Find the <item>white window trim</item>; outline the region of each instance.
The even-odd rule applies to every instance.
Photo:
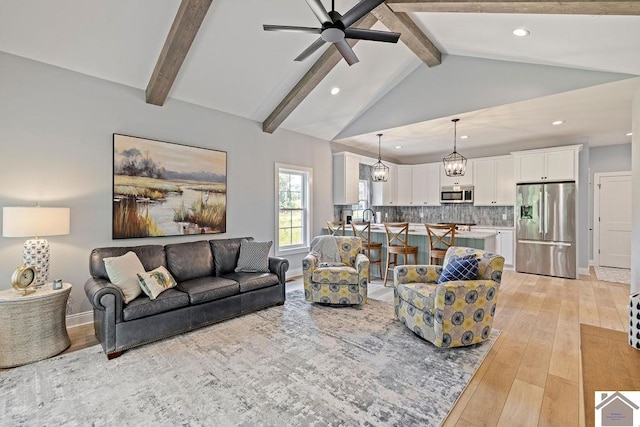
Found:
[[[292,255],[302,253],[308,253],[310,249],[311,232],[313,224],[313,220],[312,216],[313,208],[312,204],[313,200],[313,169],[311,168],[295,165],[279,163],[275,163],[274,174],[274,197],[275,203],[274,244],[274,251],[276,256],[281,256]],[[308,175],[306,192],[307,200],[307,223],[305,240],[306,245],[290,249],[280,249],[279,238],[279,175],[281,169],[304,172]]]

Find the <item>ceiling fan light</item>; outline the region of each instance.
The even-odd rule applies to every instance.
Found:
[[[457,129],[457,122],[460,120],[456,118],[451,121],[454,123],[454,148],[453,152],[443,158],[443,162],[446,175],[450,177],[463,176],[465,175],[467,160],[465,157],[458,153],[456,149]]]
[[[381,147],[381,136],[384,134],[377,134],[378,138],[379,151],[378,160],[376,163],[371,166],[371,173],[373,182],[387,182],[389,175],[389,167],[385,165],[381,162],[380,145]]]

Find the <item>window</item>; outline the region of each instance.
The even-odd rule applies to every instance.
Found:
[[[276,186],[277,209],[276,216],[277,225],[276,240],[276,247],[279,254],[283,253],[302,252],[308,250],[309,246],[311,217],[311,184],[312,170],[307,168],[280,164],[276,164],[275,169],[277,179]]]
[[[358,185],[359,197],[358,195],[359,201],[358,205],[354,205],[353,210],[353,218],[359,220],[363,218],[365,209],[369,208],[370,204],[369,189],[369,181],[367,180],[360,179]]]

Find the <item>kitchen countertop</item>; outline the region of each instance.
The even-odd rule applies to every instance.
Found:
[[[471,231],[456,231],[456,237],[462,238],[473,239],[484,239],[496,236],[498,234],[493,231],[476,231],[472,229]],[[427,236],[427,232],[424,224],[420,223],[411,223],[409,226],[409,235],[418,235]],[[380,224],[371,224],[371,233],[385,233],[384,225]],[[480,227],[484,229],[486,227]]]

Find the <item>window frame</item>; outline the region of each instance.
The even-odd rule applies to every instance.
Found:
[[[313,186],[313,169],[306,167],[295,165],[279,163],[275,163],[274,173],[275,201],[275,212],[274,251],[277,256],[283,256],[301,253],[308,253],[310,248],[310,244],[312,225],[312,204],[313,196],[312,192]],[[279,239],[280,224],[279,185],[280,173],[288,173],[298,174],[303,176],[303,193],[304,205],[302,218],[303,224],[303,243],[299,245],[295,245],[287,247],[281,247]]]

